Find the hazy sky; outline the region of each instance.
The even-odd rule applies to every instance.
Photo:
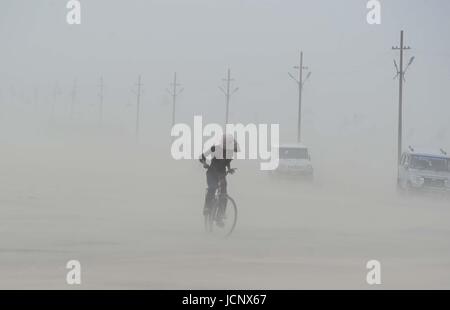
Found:
[[[313,72],[304,92],[304,124],[305,139],[320,136],[330,136],[356,124],[355,131],[363,128],[389,135],[388,139],[395,137],[397,110],[397,82],[392,79],[395,74],[393,59],[399,55],[390,48],[398,44],[400,29],[405,30],[406,44],[414,48],[406,54],[406,60],[415,55],[415,60],[406,77],[405,94],[405,125],[409,139],[421,143],[440,137],[450,146],[450,92],[448,87],[450,80],[450,2],[445,0],[410,0],[382,1],[382,25],[368,25],[366,21],[366,0],[326,1],[308,0],[230,0],[224,1],[202,0],[127,0],[82,0],[82,25],[71,26],[66,23],[66,0],[0,0],[0,89],[3,102],[11,103],[11,89],[29,96],[38,88],[41,104],[50,99],[55,83],[59,84],[66,101],[74,78],[78,80],[81,105],[96,101],[98,78],[102,74],[107,85],[105,118],[120,119],[122,106],[134,103],[133,87],[138,74],[142,74],[144,86],[144,119],[169,122],[169,98],[165,92],[175,69],[185,90],[179,99],[179,121],[190,121],[193,114],[202,114],[210,121],[223,121],[224,99],[218,88],[229,66],[240,90],[231,101],[231,121],[248,121],[281,122],[282,132],[292,132],[296,123],[297,95],[296,86],[286,73],[298,62],[300,48],[305,52],[305,63]]]

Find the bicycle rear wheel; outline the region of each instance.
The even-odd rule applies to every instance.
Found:
[[[211,233],[218,236],[227,237],[232,233],[235,228],[237,221],[237,207],[235,201],[231,197],[227,196],[227,204],[224,215],[223,221],[223,225],[219,226],[216,220],[217,219],[217,215],[219,208],[218,201],[215,202],[212,207],[210,212],[205,216],[205,226],[206,232]]]

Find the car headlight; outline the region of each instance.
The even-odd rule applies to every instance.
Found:
[[[418,185],[420,186],[424,184],[424,178],[420,176],[416,176],[412,177],[412,183],[416,184],[414,185]]]

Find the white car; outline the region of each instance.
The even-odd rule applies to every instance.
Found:
[[[308,148],[304,145],[299,143],[297,144],[287,144],[279,146],[279,164],[277,168],[271,174],[286,175],[290,175],[301,176],[311,180],[313,179],[314,171],[311,161],[310,154]]]
[[[398,171],[398,185],[399,189],[408,191],[413,190],[450,191],[450,158],[444,150],[434,151],[428,151],[415,149],[410,146],[408,151],[404,152],[401,158],[401,162]]]

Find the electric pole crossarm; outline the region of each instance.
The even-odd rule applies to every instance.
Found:
[[[299,81],[290,73],[287,74],[297,83],[299,83]]]
[[[218,87],[225,96],[227,96],[227,92],[220,86]]]
[[[312,73],[313,72],[308,72],[308,73],[305,79],[302,83],[302,87],[310,77]]]

